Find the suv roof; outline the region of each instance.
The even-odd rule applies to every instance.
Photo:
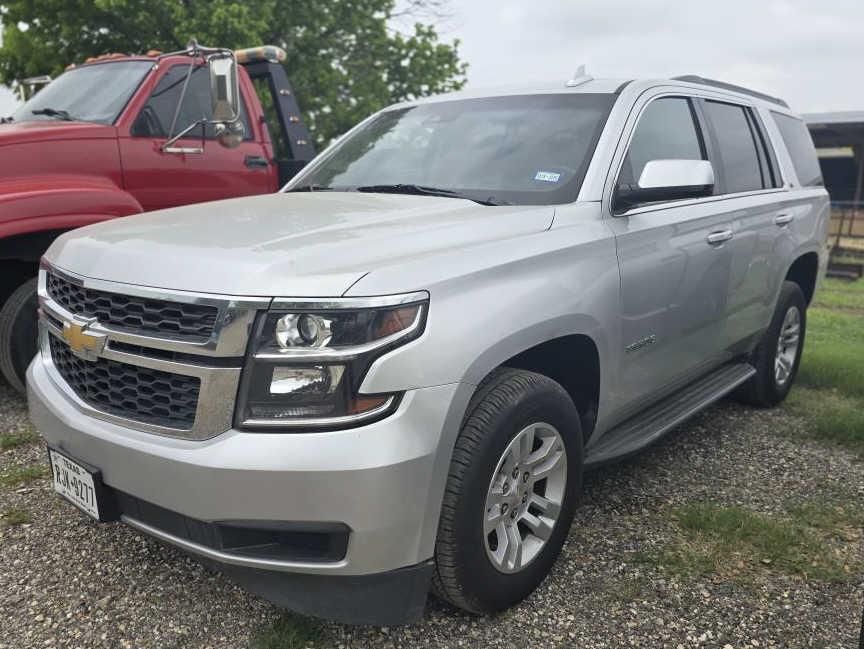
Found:
[[[586,76],[569,83],[565,80],[524,83],[464,90],[408,101],[398,105],[403,106],[460,99],[478,98],[527,94],[605,93],[618,94],[632,83],[646,83],[685,87],[696,86],[758,100],[789,110],[788,104],[782,99],[744,87],[695,75],[686,75],[667,79],[622,79],[594,78]]]

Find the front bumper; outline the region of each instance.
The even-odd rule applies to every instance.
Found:
[[[324,604],[328,601],[345,601],[355,589],[360,597],[371,587],[385,594],[390,586],[415,598],[399,610],[416,611],[416,593],[422,592],[424,602],[450,451],[472,388],[460,383],[408,391],[394,415],[361,428],[321,433],[259,433],[231,430],[209,440],[195,441],[157,436],[89,416],[77,408],[38,357],[28,370],[28,392],[31,420],[50,445],[101,470],[103,480],[109,488],[197,521],[279,521],[307,524],[340,524],[350,530],[344,557],[320,561],[275,559],[215,549],[151,526],[126,513],[123,520],[139,529],[219,564],[246,587],[288,608],[350,622],[367,621],[396,622],[348,608],[343,616]]]

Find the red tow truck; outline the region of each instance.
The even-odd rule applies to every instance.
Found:
[[[12,116],[0,120],[0,332],[0,370],[15,390],[24,391],[24,372],[36,349],[36,281],[39,259],[53,240],[63,232],[96,222],[174,206],[276,191],[314,156],[315,150],[282,64],[286,53],[271,46],[239,51],[201,47],[193,40],[184,51],[167,54],[149,52],[145,55],[105,55],[69,69],[23,104]]]

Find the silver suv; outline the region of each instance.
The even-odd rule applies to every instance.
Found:
[[[330,147],[278,194],[179,208],[86,227],[58,239],[45,256],[39,280],[41,351],[28,370],[31,418],[48,442],[55,490],[99,521],[118,520],[212,562],[249,589],[289,609],[352,623],[399,623],[421,616],[429,589],[460,608],[479,614],[504,609],[526,597],[549,573],[568,534],[584,471],[637,452],[690,416],[729,393],[758,406],[777,405],[791,389],[803,348],[807,308],[824,264],[829,202],[806,125],[777,98],[697,77],[625,82],[580,78],[570,82],[487,93],[461,93],[397,105],[371,116]]]

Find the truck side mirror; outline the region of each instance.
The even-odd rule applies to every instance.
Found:
[[[234,148],[242,142],[244,135],[244,130],[240,115],[240,108],[241,102],[239,90],[237,63],[233,53],[210,57],[209,62],[211,99],[212,105],[212,121],[216,123],[216,137],[221,145],[228,148]]]
[[[233,57],[224,56],[210,58],[209,63],[211,96],[213,121],[220,122],[232,122],[238,120],[240,109],[239,88],[236,62]]]

